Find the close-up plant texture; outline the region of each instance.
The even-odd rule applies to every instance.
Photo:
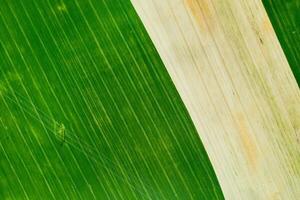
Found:
[[[300,1],[292,0],[118,0],[0,0],[0,199],[6,200],[57,199],[138,200],[142,199],[161,200],[185,199],[200,200],[244,199],[249,200],[281,199],[300,200],[300,93],[298,85],[300,80]]]

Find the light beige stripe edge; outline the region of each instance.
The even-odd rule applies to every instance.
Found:
[[[260,0],[131,0],[134,6],[142,20],[186,106],[208,153],[216,173],[226,199],[262,199],[283,199],[296,200],[300,198],[300,94],[299,89],[262,4]]]

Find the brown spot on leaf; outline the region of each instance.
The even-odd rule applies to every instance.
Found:
[[[191,15],[192,15],[199,26],[201,32],[209,32],[209,28],[211,32],[213,27],[212,15],[210,11],[209,6],[207,0],[185,0],[185,4],[188,9],[189,11],[190,9]]]
[[[247,160],[250,166],[253,170],[255,170],[257,163],[257,159],[258,157],[257,153],[257,149],[256,145],[253,140],[253,138],[250,132],[249,133],[249,129],[247,126],[244,115],[242,113],[238,113],[236,117],[237,119],[237,124],[241,141],[246,157]]]
[[[273,28],[271,23],[268,17],[265,17],[262,23],[262,29],[264,32],[269,33],[273,32]]]

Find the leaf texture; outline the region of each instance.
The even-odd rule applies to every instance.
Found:
[[[181,97],[189,112],[211,161],[224,195],[226,199],[241,200],[289,199],[298,200],[300,195],[300,150],[299,146],[300,130],[300,91],[295,78],[280,45],[262,2],[257,0],[152,0],[132,0],[134,5],[162,59]]]
[[[223,199],[223,195],[212,167],[194,126],[161,60],[129,0],[71,0],[67,1],[53,0],[40,1],[34,0],[0,0],[0,190],[0,199],[210,199]]]
[[[279,40],[283,49],[288,60],[295,77],[298,83],[298,87],[300,84],[300,50],[299,52],[300,44],[300,0],[263,0],[264,5],[267,11],[276,33]]]

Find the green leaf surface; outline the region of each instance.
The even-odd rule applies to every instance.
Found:
[[[278,38],[284,51],[299,86],[300,86],[300,53],[299,49],[300,49],[300,0],[263,0],[264,5],[267,11]]]
[[[169,76],[144,28],[134,10],[129,0],[68,0],[64,2],[57,0],[0,0],[0,190],[0,199],[181,199],[223,199],[223,195],[207,155],[189,116]]]

